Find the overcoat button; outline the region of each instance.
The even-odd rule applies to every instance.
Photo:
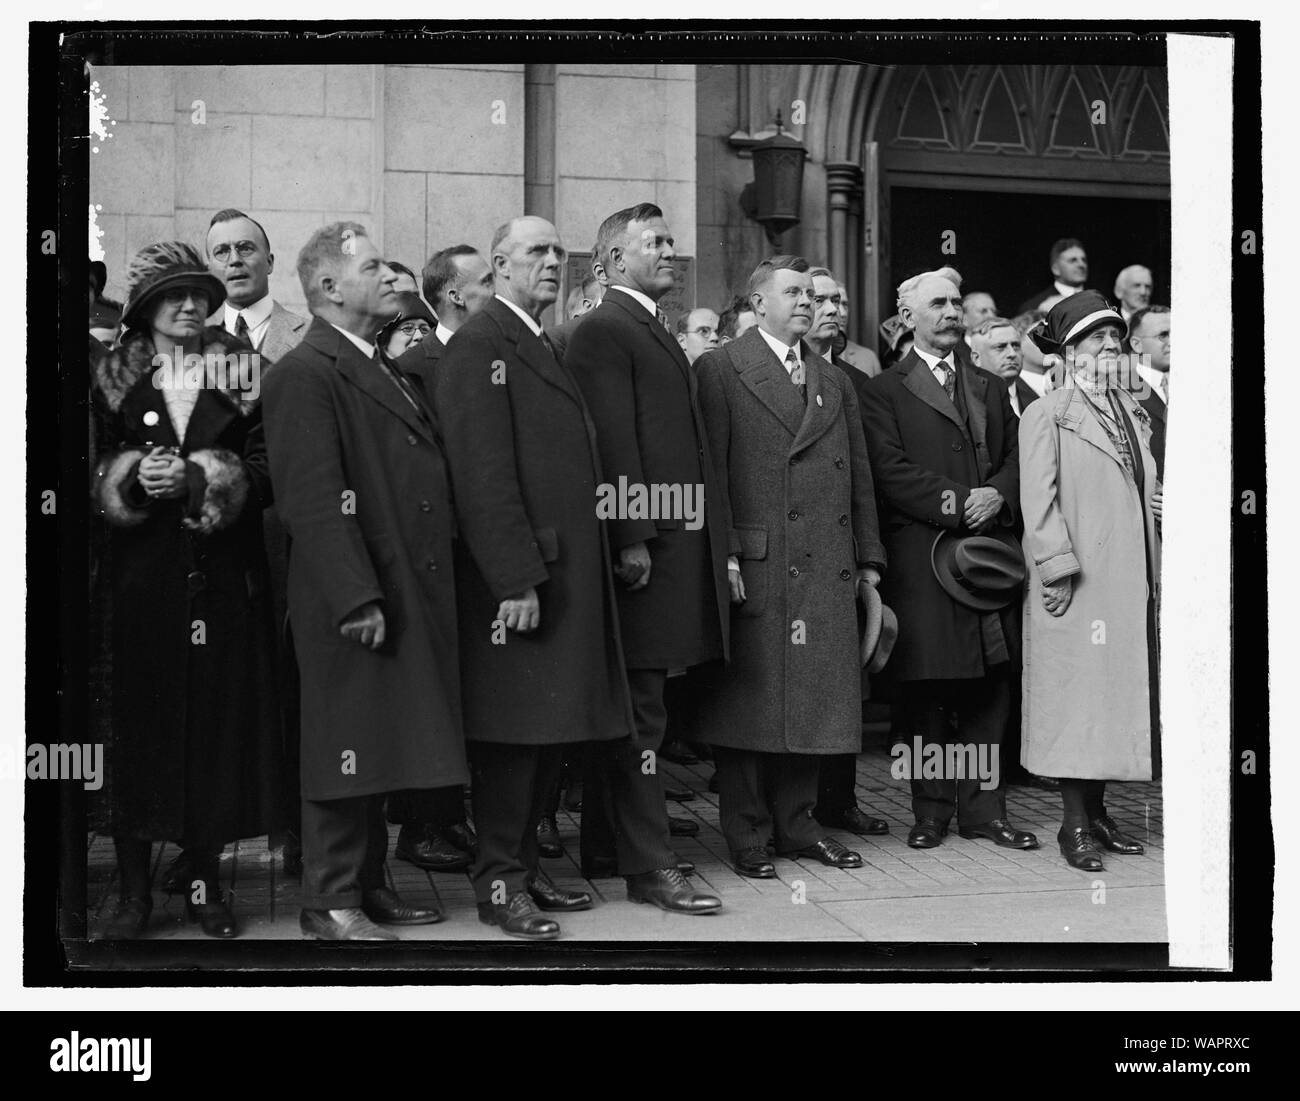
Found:
[[[194,595],[203,590],[206,584],[206,577],[203,571],[196,570],[188,573],[187,578],[187,585],[189,594]]]
[[[789,575],[792,577],[798,577],[800,570],[796,567],[792,566],[789,570]]]
[[[436,572],[438,567],[436,561],[432,559],[428,559],[426,563],[426,568],[432,572]]]
[[[789,460],[789,465],[793,466],[797,464],[798,460],[798,456],[792,456]]]
[[[845,514],[841,514],[838,519],[839,524],[842,526],[847,526],[848,522],[848,516]]]
[[[431,503],[427,500],[422,500],[420,503],[420,510],[427,513],[432,511]]]
[[[407,439],[408,444],[413,445],[417,444],[417,437],[413,434],[408,434]]]
[[[840,570],[840,575],[839,575],[842,580],[848,580],[851,576],[851,571],[846,568]]]
[[[962,444],[959,442],[952,442],[951,449],[955,452],[960,452],[962,449]]]
[[[791,521],[797,520],[799,516],[798,511],[793,509],[789,511],[788,516]]]
[[[834,464],[837,469],[842,469],[844,465],[844,462],[842,458],[837,458],[834,460]]]

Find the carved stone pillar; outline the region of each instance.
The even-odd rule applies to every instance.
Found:
[[[844,283],[849,296],[850,310],[848,334],[850,339],[858,343],[862,313],[862,299],[860,249],[863,174],[861,167],[852,162],[833,162],[825,165],[828,200],[828,217],[827,221],[829,266],[839,280]]]

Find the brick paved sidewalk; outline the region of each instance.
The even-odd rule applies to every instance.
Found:
[[[891,757],[881,748],[858,756],[858,804],[891,824],[889,836],[861,838],[837,831],[834,835],[864,856],[863,869],[835,870],[815,862],[775,859],[778,879],[750,880],[733,872],[718,824],[717,796],[706,791],[712,764],[685,767],[663,762],[671,783],[697,791],[694,801],[669,804],[670,813],[697,819],[701,830],[696,838],[673,838],[677,852],[697,865],[696,883],[723,898],[723,912],[695,919],[628,902],[622,879],[583,880],[577,867],[578,818],[561,810],[559,820],[566,856],[543,863],[560,887],[591,890],[597,902],[591,911],[560,916],[564,941],[887,941],[1166,942],[1161,796],[1158,783],[1109,784],[1108,808],[1120,825],[1146,845],[1146,854],[1132,858],[1105,854],[1106,871],[1093,875],[1067,867],[1056,846],[1061,800],[1056,794],[1020,787],[1008,788],[1008,813],[1015,826],[1036,831],[1043,848],[1025,853],[950,834],[940,848],[917,852],[904,844],[912,820],[908,784],[890,777]],[[222,886],[231,893],[245,939],[298,939],[298,882],[286,878],[263,838],[229,845],[221,861]],[[400,929],[402,940],[491,940],[501,936],[478,921],[467,875],[428,873],[390,857],[389,868],[396,889],[416,905],[440,899],[448,918],[438,925]],[[90,837],[88,887],[91,936],[96,937],[112,909],[115,893],[113,846],[109,837]],[[156,891],[149,938],[204,939],[184,918],[183,898]],[[156,877],[176,853],[171,844],[154,847]]]

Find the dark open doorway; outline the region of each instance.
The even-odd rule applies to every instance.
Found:
[[[1131,263],[1150,267],[1154,279],[1153,303],[1170,303],[1171,226],[1169,200],[1026,194],[986,191],[893,187],[890,193],[891,243],[890,272],[891,288],[913,274],[950,264],[963,275],[963,291],[989,291],[1004,314],[1012,317],[1020,303],[1052,284],[1047,255],[1054,240],[1074,236],[1084,243],[1089,263],[1088,286],[1112,297],[1116,274]],[[950,255],[942,253],[943,233],[949,229],[955,232],[956,252]]]

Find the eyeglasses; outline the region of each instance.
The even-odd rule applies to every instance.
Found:
[[[689,331],[693,334],[705,339],[717,334],[718,330],[714,327],[702,326]]]
[[[207,295],[194,287],[181,286],[167,289],[161,295],[162,301],[169,305],[174,306],[183,304],[188,300],[193,299],[196,304],[207,302]]]
[[[259,248],[253,241],[242,240],[234,244],[234,249],[242,259],[247,259],[259,252]],[[212,258],[222,263],[226,263],[230,257],[231,249],[230,245],[224,243],[218,245],[210,251]]]
[[[416,335],[426,335],[431,331],[431,327],[426,322],[420,321],[413,321],[404,323],[398,327],[398,331],[409,337]]]

